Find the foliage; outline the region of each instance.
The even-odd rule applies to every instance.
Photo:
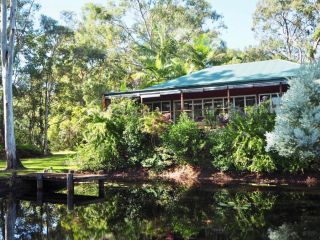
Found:
[[[269,172],[276,169],[276,162],[273,155],[265,151],[266,140],[265,139],[265,132],[273,129],[274,125],[274,114],[270,112],[269,108],[270,104],[269,103],[265,103],[259,106],[251,107],[246,108],[245,113],[234,111],[231,114],[229,122],[226,127],[213,131],[210,138],[212,142],[211,152],[213,159],[212,163],[214,167],[223,170],[233,169],[242,170],[248,170],[254,172],[266,171]]]
[[[277,110],[276,122],[274,131],[267,133],[267,150],[277,150],[280,155],[284,156],[288,159],[283,164],[285,168],[294,171],[300,170],[309,167],[311,163],[315,164],[319,164],[320,148],[320,84],[318,79],[320,79],[320,62],[318,62],[313,64],[304,66],[297,77],[289,81],[290,87],[287,93],[284,94],[281,105]]]
[[[113,170],[136,166],[140,161],[148,156],[150,146],[149,141],[149,136],[143,132],[143,127],[142,108],[132,100],[126,99],[122,99],[120,100],[114,100],[110,106],[107,112],[94,112],[91,119],[88,122],[86,131],[84,137],[84,143],[79,147],[78,158],[81,162],[82,168],[85,169],[95,170],[102,169]]]
[[[147,133],[152,135],[153,136],[157,137],[164,133],[168,128],[170,123],[172,123],[172,122],[169,115],[167,114],[165,114],[161,113],[158,109],[155,111],[151,111],[153,112],[146,111],[146,112],[143,117],[144,125],[144,131]]]
[[[95,108],[87,108],[74,106],[67,109],[62,113],[56,114],[50,118],[48,133],[48,137],[51,149],[55,151],[60,150],[75,150],[77,146],[81,144],[83,140],[83,134],[86,128],[86,126],[90,118],[90,113]]]
[[[39,157],[43,155],[43,153],[40,148],[34,145],[29,144],[25,144],[19,145],[18,143],[17,148],[17,156],[20,158],[26,158]]]
[[[197,123],[190,119],[186,113],[182,113],[179,118],[178,123],[171,125],[167,132],[162,136],[162,139],[165,147],[169,149],[174,152],[177,158],[182,161],[195,164],[195,162],[199,164],[205,150],[206,142],[204,139],[204,132],[198,127]]]
[[[154,153],[151,157],[145,158],[147,159],[142,160],[141,165],[144,167],[149,168],[154,171],[159,172],[171,166],[172,166],[178,162],[176,157],[173,151],[167,148],[163,147],[159,146],[161,147],[157,147],[154,149]]]
[[[253,19],[254,24],[253,29],[260,38],[262,47],[273,55],[275,56],[293,61],[302,62],[314,60],[320,45],[320,5],[319,1],[307,0],[287,0],[283,1],[271,0],[260,0],[257,5]]]

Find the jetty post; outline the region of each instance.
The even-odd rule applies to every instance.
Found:
[[[67,175],[67,204],[68,210],[73,210],[74,208],[74,185],[73,172],[69,172]]]
[[[98,180],[99,196],[100,198],[104,198],[105,196],[105,195],[104,180],[100,179],[101,180]]]

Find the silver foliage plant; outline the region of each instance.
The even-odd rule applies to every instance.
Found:
[[[320,60],[312,64],[306,65],[301,68],[297,77],[289,81],[290,89],[283,96],[281,104],[276,110],[277,114],[274,132],[266,132],[267,143],[266,150],[269,151],[274,150],[278,151],[280,155],[301,160],[312,161],[320,160]]]

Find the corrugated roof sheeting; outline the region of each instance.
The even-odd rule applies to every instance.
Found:
[[[140,94],[146,94],[152,92],[157,93],[176,90],[179,89],[189,89],[203,87],[221,87],[228,86],[235,87],[248,84],[261,85],[279,82],[280,82],[288,78],[296,76],[297,72],[300,67],[300,64],[282,60],[270,60],[266,61],[263,61],[247,63],[216,66],[201,70],[188,75],[183,76],[145,89],[127,92],[111,93],[105,95],[108,96],[128,96],[133,95],[137,96]]]

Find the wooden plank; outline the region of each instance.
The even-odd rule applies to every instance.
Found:
[[[19,179],[28,180],[37,180],[40,175],[41,175],[42,181],[46,180],[47,181],[66,181],[68,177],[68,174],[72,174],[73,174],[73,182],[81,182],[90,181],[103,180],[107,180],[110,176],[106,174],[101,175],[93,174],[85,174],[87,175],[69,173],[67,174],[63,173],[36,173],[38,174],[34,174],[22,175],[18,176]]]

